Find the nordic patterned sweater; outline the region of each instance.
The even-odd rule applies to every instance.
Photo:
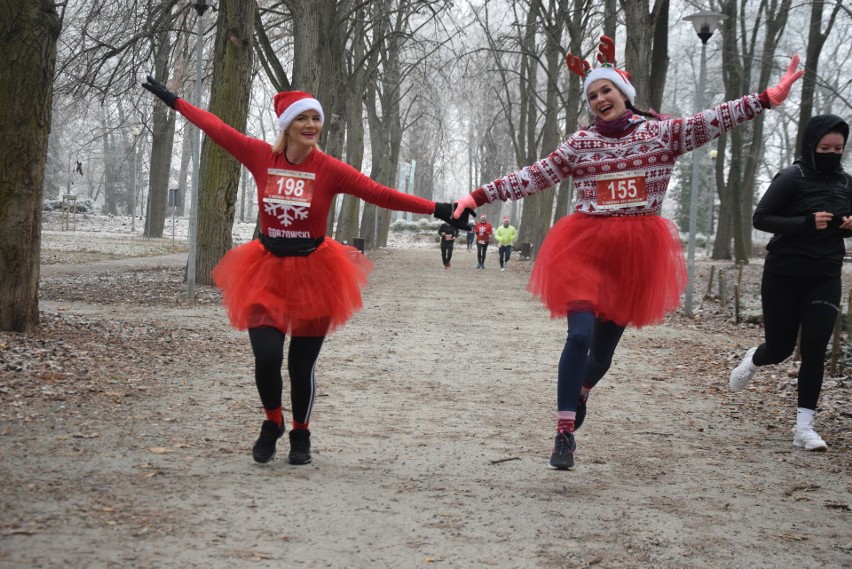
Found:
[[[251,172],[257,184],[261,231],[271,238],[318,238],[326,234],[330,204],[337,193],[350,194],[383,208],[432,215],[436,203],[417,196],[408,195],[377,183],[351,166],[316,149],[311,152],[306,160],[297,165],[289,163],[283,153],[273,154],[271,145],[262,140],[246,136],[223,122],[215,115],[192,105],[179,98],[175,105],[176,110],[198,127],[217,144],[233,156]]]
[[[531,165],[485,185],[471,192],[478,206],[496,201],[517,200],[551,187],[569,177],[573,177],[577,193],[575,211],[591,215],[626,216],[659,214],[676,158],[703,145],[763,112],[765,106],[761,101],[762,96],[752,94],[717,106],[690,117],[651,122],[635,114],[630,120],[632,130],[619,139],[600,135],[593,126],[573,134],[547,157]],[[641,186],[638,199],[630,199],[637,185]]]

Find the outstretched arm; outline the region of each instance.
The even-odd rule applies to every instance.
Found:
[[[797,70],[799,63],[799,58],[797,54],[794,54],[788,67],[784,75],[776,86],[768,88],[764,93],[769,103],[771,108],[779,106],[788,98],[793,85],[804,75],[804,70]]]
[[[164,85],[149,75],[141,86],[156,96],[171,108],[177,111],[200,129],[217,144],[253,172],[262,165],[263,157],[271,148],[269,144],[261,140],[245,135],[224,122],[212,113],[194,106],[171,91]]]
[[[707,143],[740,124],[753,119],[765,110],[778,106],[788,97],[792,87],[804,72],[797,69],[799,62],[798,55],[793,54],[786,72],[775,87],[768,88],[763,93],[747,95],[739,99],[726,102],[687,118],[670,120],[663,124],[661,128],[668,128],[675,132],[680,132],[680,136],[672,136],[672,151],[679,155],[689,152]],[[681,128],[676,127],[679,123],[683,124]]]

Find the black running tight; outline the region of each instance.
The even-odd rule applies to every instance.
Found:
[[[841,291],[841,277],[818,280],[811,280],[774,274],[764,271],[761,288],[765,335],[765,342],[758,347],[753,357],[754,364],[760,366],[780,363],[793,353],[801,326],[801,363],[798,374],[798,407],[816,409],[823,380],[826,348],[838,316]]]
[[[454,249],[454,245],[453,241],[442,241],[440,247],[443,265],[449,265],[451,261]]]
[[[477,242],[477,259],[479,264],[484,264],[488,248],[488,243]]]
[[[580,391],[583,386],[590,388],[594,387],[610,368],[615,350],[626,328],[609,321],[598,320],[591,310],[579,310],[568,313],[568,335],[559,361],[557,389],[557,411],[576,411]]]
[[[255,359],[255,381],[264,409],[273,410],[281,406],[283,385],[281,370],[282,366],[285,335],[277,329],[269,327],[249,328],[249,336]],[[288,368],[290,379],[292,412],[294,421],[301,423],[309,422],[316,394],[315,365],[325,337],[291,337],[288,354]]]

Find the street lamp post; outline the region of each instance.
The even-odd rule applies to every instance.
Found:
[[[692,162],[692,175],[690,197],[688,253],[687,258],[688,280],[684,308],[686,315],[693,317],[693,301],[695,278],[695,250],[697,213],[701,156],[701,148],[693,149]],[[703,97],[706,77],[706,44],[718,26],[728,16],[710,11],[702,11],[684,18],[684,20],[691,21],[698,36],[702,42],[699,78],[695,99],[696,113],[703,111],[704,107]]]
[[[189,248],[187,266],[187,296],[190,300],[195,298],[197,247],[197,229],[200,157],[200,131],[197,127],[192,129],[192,149],[193,173],[191,187],[191,194],[189,228]],[[192,4],[198,13],[197,24],[196,69],[195,94],[194,101],[196,105],[201,106],[201,94],[203,39],[203,16],[208,7],[207,0],[197,0]]]
[[[141,132],[139,128],[134,127],[132,130],[133,142],[132,146],[131,177],[131,233],[135,233],[136,204],[137,194],[137,144],[138,138]]]
[[[707,201],[709,207],[707,236],[706,243],[706,249],[710,251],[710,243],[715,231],[715,197],[712,191],[710,190]],[[718,152],[715,148],[709,151],[709,155],[712,164],[714,164],[713,170],[715,173],[715,162],[718,156]]]

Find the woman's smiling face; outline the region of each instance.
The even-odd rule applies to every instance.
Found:
[[[609,79],[600,79],[591,83],[587,90],[587,96],[589,105],[595,116],[608,121],[614,120],[620,117],[627,109],[627,98]]]

